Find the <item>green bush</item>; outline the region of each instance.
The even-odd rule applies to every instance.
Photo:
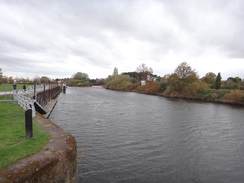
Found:
[[[128,91],[130,86],[131,86],[132,83],[130,81],[130,77],[127,75],[113,75],[108,77],[106,82],[105,83],[105,88],[115,90],[124,91]]]
[[[218,89],[220,90],[214,89],[210,89],[205,91],[200,92],[196,95],[197,97],[197,98],[213,101],[221,101],[225,95],[229,93],[230,91],[231,90]]]
[[[186,97],[195,98],[199,92],[200,93],[207,91],[209,88],[208,84],[200,80],[199,80],[195,82],[190,84],[186,87],[184,88],[183,92],[183,96]]]

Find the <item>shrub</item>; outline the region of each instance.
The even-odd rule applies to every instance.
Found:
[[[114,75],[107,78],[107,80],[105,84],[105,88],[112,89],[112,90],[127,91],[131,85],[130,79],[128,75]]]
[[[166,81],[160,81],[159,84],[159,89],[162,94],[167,88],[168,84],[168,82]]]
[[[236,103],[240,102],[244,102],[244,96],[243,92],[242,92],[239,90],[234,90],[229,93],[224,95],[224,101],[225,101],[233,103],[238,102]]]
[[[133,83],[129,86],[128,90],[133,92],[137,90],[137,89],[140,85],[140,83]]]
[[[159,84],[154,82],[148,82],[146,85],[138,87],[137,90],[137,92],[148,94],[154,94],[154,95],[159,93]]]
[[[188,86],[184,88],[183,92],[183,96],[186,97],[196,97],[198,93],[204,92],[208,90],[209,88],[208,84],[200,80],[198,81],[197,81],[188,85]]]
[[[175,87],[170,86],[169,85],[163,93],[163,96],[170,97],[181,97],[181,94],[177,91],[173,88]]]

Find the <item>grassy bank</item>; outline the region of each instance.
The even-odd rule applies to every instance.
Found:
[[[5,95],[0,95],[0,100],[13,100],[14,99],[12,94],[9,94]]]
[[[11,84],[1,84],[0,87],[0,91],[4,91],[13,90],[13,85]],[[20,90],[18,89],[23,89],[23,84],[17,84],[17,89]],[[26,88],[28,88],[29,86],[33,86],[31,85],[26,85]]]
[[[33,118],[33,138],[29,139],[25,139],[25,111],[16,104],[8,103],[0,103],[0,160],[0,170],[8,165],[12,164],[21,159],[31,155],[41,150],[46,143],[50,140],[50,137],[38,123]]]

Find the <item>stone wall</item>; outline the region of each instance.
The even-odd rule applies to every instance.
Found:
[[[61,128],[49,120],[45,118],[44,119],[41,115],[37,115],[37,120],[46,130],[50,134],[52,138],[45,146],[41,151],[14,164],[4,169],[0,173],[0,183],[49,183],[76,183],[77,163],[77,147],[76,142],[74,137],[66,132]]]

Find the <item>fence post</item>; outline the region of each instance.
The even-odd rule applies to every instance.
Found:
[[[32,138],[33,136],[32,121],[32,111],[33,110],[29,109],[25,112],[25,124],[26,134],[26,138]]]
[[[49,91],[49,95],[48,98],[49,96],[48,103],[51,99],[51,91],[52,87],[51,86],[51,82],[49,80],[49,89],[48,93]]]
[[[34,97],[33,98],[37,100],[36,93],[36,82],[34,82]]]
[[[63,93],[66,93],[66,85],[63,84]]]

